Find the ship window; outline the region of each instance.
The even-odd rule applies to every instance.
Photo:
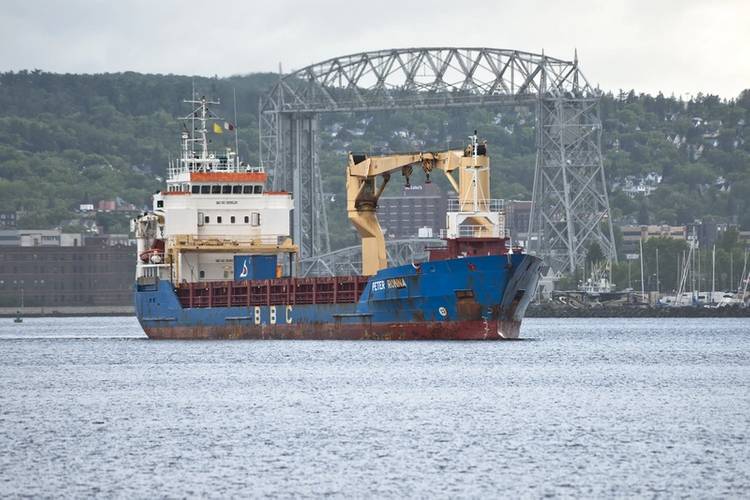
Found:
[[[257,194],[261,194],[263,191],[263,186],[261,185],[255,185],[254,188],[254,193]]]
[[[222,186],[222,193],[225,194],[231,194],[232,192],[232,186],[230,185],[226,185]]]
[[[261,217],[260,215],[262,214],[255,212],[254,211],[251,215],[251,225],[254,226],[260,226]]]
[[[221,192],[221,186],[219,185],[212,185],[211,188],[211,193],[214,194],[220,194]]]
[[[244,216],[244,221],[245,223],[249,223],[249,216]]]
[[[230,219],[230,223],[235,223],[235,216],[231,216]]]
[[[210,194],[211,186],[207,185],[202,185],[201,187],[200,185],[200,190],[201,194]]]
[[[157,200],[157,208],[163,208],[163,200]]]
[[[205,278],[205,272],[206,271],[202,270],[200,271],[199,272],[199,276],[201,279]]]
[[[210,222],[210,218],[209,216],[205,216],[204,221],[204,223],[208,224]]]
[[[251,185],[244,185],[243,188],[243,193],[246,194],[252,194],[253,190],[253,186]]]
[[[193,195],[194,194],[199,194],[200,192],[201,186],[197,185],[192,185],[191,190]],[[203,187],[207,187],[209,186],[205,186]]]
[[[235,185],[233,186],[232,187],[232,193],[235,194],[241,194],[242,192],[242,185]]]
[[[221,216],[217,216],[217,223],[222,223],[222,218]]]

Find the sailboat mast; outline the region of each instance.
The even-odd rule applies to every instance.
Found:
[[[656,280],[657,294],[660,293],[660,285],[659,264],[659,249],[657,246],[656,251]]]
[[[711,303],[713,304],[714,300],[715,286],[715,270],[716,250],[716,246],[714,243],[713,247],[712,258],[712,288]]]
[[[643,242],[642,237],[639,241],[640,251],[640,260],[641,282],[641,296],[645,301],[645,295],[644,272],[644,265]]]

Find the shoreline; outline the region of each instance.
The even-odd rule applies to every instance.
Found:
[[[538,304],[531,304],[526,311],[525,318],[653,318],[750,318],[750,308],[727,307],[714,309],[685,307],[679,308],[625,306],[613,307],[580,308],[560,307],[556,305]],[[67,307],[47,308],[41,307],[25,308],[20,317],[27,318],[84,317],[135,317],[134,306],[91,306],[89,307]],[[6,308],[0,308],[0,318],[16,318],[16,308]]]
[[[576,308],[542,304],[531,304],[526,311],[525,318],[660,318],[750,318],[750,308],[728,307],[716,308],[684,307],[680,308],[627,306],[609,307],[605,306],[597,307]]]
[[[74,317],[78,316],[91,317],[124,316],[135,316],[135,309],[131,304],[126,306],[76,306],[54,307],[24,307],[21,313],[21,318],[46,317]],[[18,308],[12,307],[0,307],[0,318],[15,318]]]

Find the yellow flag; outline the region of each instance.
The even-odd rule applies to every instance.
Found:
[[[219,124],[214,122],[213,125],[213,132],[217,134],[219,134],[223,133],[223,129],[222,128]]]

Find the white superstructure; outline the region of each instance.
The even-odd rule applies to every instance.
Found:
[[[194,106],[193,112],[184,119],[194,133],[184,130],[181,135],[182,147],[180,158],[169,164],[166,190],[154,194],[152,211],[134,220],[134,229],[138,243],[137,277],[169,279],[176,283],[197,281],[231,279],[233,271],[233,256],[238,255],[292,255],[297,251],[290,238],[290,213],[293,207],[291,193],[265,191],[266,175],[262,167],[252,166],[240,161],[236,153],[227,148],[221,153],[209,152],[208,125],[212,125],[212,132],[221,134],[225,130],[236,130],[233,124],[221,120],[210,111],[208,105],[217,103],[204,98],[184,101]]]

